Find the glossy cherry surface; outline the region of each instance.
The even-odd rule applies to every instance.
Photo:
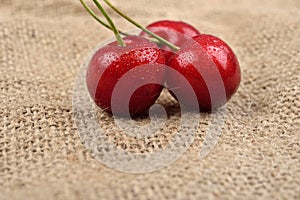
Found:
[[[198,104],[201,111],[208,111],[223,105],[227,101],[228,101],[237,90],[241,80],[241,73],[239,63],[232,49],[223,41],[215,36],[202,34],[193,38],[182,45],[181,49],[172,56],[167,64],[171,67],[179,72],[182,76],[182,78],[175,74],[167,71],[167,85],[172,94],[176,93],[185,98],[179,100],[184,104],[192,107],[196,105],[196,102],[192,102],[190,96],[193,95],[191,91],[187,91],[182,79],[184,77],[192,87],[198,100]],[[211,95],[209,88],[213,88],[214,92],[214,101],[212,106]],[[227,96],[222,95],[222,92]]]
[[[180,47],[186,40],[192,38],[192,37],[200,35],[200,33],[196,28],[189,24],[181,21],[161,20],[163,21],[158,21],[151,24],[147,26],[148,29],[163,38],[175,45]],[[167,61],[172,54],[172,50],[168,47],[166,45],[162,45],[161,48],[165,50],[164,53],[166,57]],[[143,32],[139,35],[146,37],[149,37],[147,33]]]
[[[115,87],[122,77],[130,71],[132,71],[128,76],[121,92],[117,93],[115,105],[117,105],[113,112],[118,115],[127,115],[126,110],[128,110],[128,106],[122,104],[124,98],[130,90],[137,83],[141,85],[132,95],[129,102],[129,111],[132,116],[140,115],[146,113],[160,95],[165,76],[165,71],[162,65],[165,64],[165,59],[163,54],[156,44],[153,43],[142,37],[134,36],[123,37],[126,46],[120,46],[115,42],[111,43],[100,49],[93,55],[87,70],[86,80],[89,93],[97,105],[101,108],[110,113],[112,113],[112,95]],[[138,66],[144,66],[144,70],[139,70]],[[161,83],[161,85],[155,84],[151,84],[152,82]]]

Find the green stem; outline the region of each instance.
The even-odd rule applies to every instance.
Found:
[[[97,15],[93,12],[91,8],[88,7],[86,3],[82,0],[80,0],[81,3],[86,10],[95,20],[108,29],[112,30],[112,28],[107,24],[97,17]],[[129,36],[130,35],[124,32],[119,30],[119,33],[125,36]]]
[[[118,30],[114,24],[112,20],[108,14],[105,10],[100,4],[97,0],[93,0],[93,1],[98,8],[106,19],[110,26],[112,30],[113,31],[117,41],[120,46],[125,46],[125,44]]]
[[[123,13],[120,11],[113,5],[108,1],[110,0],[103,0],[107,5],[121,16],[131,23],[145,32],[159,41],[164,44],[171,48],[171,49],[176,51],[180,49],[180,48],[166,40],[152,32],[138,23],[136,22],[128,16]]]

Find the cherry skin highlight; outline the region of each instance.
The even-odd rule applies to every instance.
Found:
[[[175,45],[179,47],[181,47],[184,42],[192,37],[200,35],[200,33],[196,28],[189,24],[181,21],[161,20],[163,21],[158,21],[151,24],[147,26],[147,30],[148,29],[156,34],[161,37],[165,39]],[[172,54],[172,50],[168,47],[165,45],[161,45],[161,48],[166,51],[164,51],[165,56],[167,61]],[[146,37],[150,37],[147,33],[143,32],[141,32],[140,36]]]
[[[224,105],[238,89],[241,79],[241,73],[238,61],[232,49],[223,41],[215,36],[202,34],[187,41],[182,46],[180,50],[173,54],[169,61],[168,60],[167,65],[176,70],[183,76],[181,78],[167,70],[166,83],[172,95],[177,94],[185,98],[178,100],[183,104],[189,107],[199,106],[200,111],[210,111]],[[185,78],[193,88],[194,94],[190,91],[186,90],[182,78]],[[190,96],[195,94],[199,102],[192,102]],[[214,98],[212,98],[209,88],[213,88]],[[212,99],[214,99],[213,104]]]
[[[128,76],[121,92],[116,94],[116,102],[113,102],[117,106],[113,109],[114,114],[122,116],[127,114],[128,106],[122,104],[125,96],[130,92],[130,88],[134,87],[137,83],[141,85],[131,96],[129,103],[129,112],[132,117],[144,114],[146,114],[149,109],[155,102],[159,96],[162,90],[165,77],[165,68],[161,66],[165,65],[165,59],[161,49],[155,44],[142,37],[134,36],[128,36],[122,39],[127,46],[120,46],[115,42],[111,43],[100,49],[94,54],[88,66],[86,78],[87,88],[92,98],[98,106],[107,112],[112,113],[112,97],[114,89],[119,80],[126,74],[131,71]],[[144,66],[148,70],[139,70],[138,66]],[[152,84],[154,82],[162,84]]]

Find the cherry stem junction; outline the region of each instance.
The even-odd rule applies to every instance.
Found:
[[[117,41],[120,46],[125,46],[125,44],[118,30],[112,20],[108,14],[105,10],[97,0],[93,0],[93,1],[98,8],[106,19],[110,26],[112,30],[113,31]]]
[[[152,32],[148,29],[144,27],[132,19],[128,16],[123,13],[119,10],[113,5],[111,4],[109,0],[103,0],[107,5],[121,16],[131,23],[145,32],[156,39],[160,42],[166,45],[172,49],[172,50],[176,51],[180,49],[180,48],[173,44],[163,38]],[[93,0],[94,2],[97,0]]]

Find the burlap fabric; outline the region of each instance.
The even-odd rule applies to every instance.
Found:
[[[77,1],[63,0],[24,1],[16,0],[2,0],[0,7],[0,86],[1,90],[0,97],[0,199],[208,199],[300,199],[300,123],[299,119],[300,103],[300,37],[300,1],[284,0],[226,1],[216,0],[210,1],[148,0],[114,0],[115,4],[122,10],[143,24],[162,19],[184,20],[194,25],[202,32],[214,34],[222,38],[231,45],[240,61],[242,72],[242,81],[239,91],[227,105],[226,122],[218,144],[204,160],[198,160],[198,152],[205,133],[200,129],[195,143],[178,161],[164,169],[152,173],[140,174],[131,174],[123,173],[107,168],[92,157],[89,151],[81,144],[72,115],[72,94],[75,78],[79,68],[89,51],[112,34],[100,26],[86,13]],[[130,31],[133,27],[111,12],[119,27]],[[103,117],[103,121],[110,122],[111,119]]]

